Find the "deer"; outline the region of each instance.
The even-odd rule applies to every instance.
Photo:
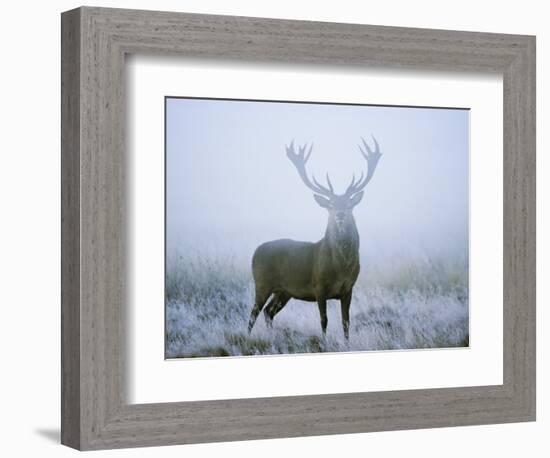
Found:
[[[345,340],[349,342],[350,310],[353,289],[360,271],[359,247],[360,237],[352,211],[362,200],[365,188],[372,178],[381,155],[378,143],[373,135],[374,149],[362,138],[358,149],[367,163],[367,175],[362,172],[357,182],[354,173],[350,184],[342,195],[335,194],[328,172],[326,176],[327,186],[320,184],[314,175],[310,181],[306,169],[306,165],[312,154],[313,142],[308,150],[307,144],[298,147],[298,153],[294,148],[294,140],[285,148],[287,157],[291,161],[303,183],[314,193],[313,197],[317,204],[328,211],[328,220],[324,237],[317,242],[296,241],[289,239],[282,239],[266,242],[257,247],[252,258],[252,271],[255,287],[255,299],[248,323],[248,331],[250,335],[259,314],[263,310],[267,328],[272,328],[274,318],[292,298],[310,302],[317,302],[319,311],[322,334],[325,338],[328,323],[327,312],[327,300],[340,300],[342,325]]]

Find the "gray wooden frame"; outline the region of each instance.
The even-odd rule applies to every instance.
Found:
[[[527,36],[235,17],[85,7],[62,13],[62,443],[80,450],[299,436],[525,421],[535,420],[535,37]],[[504,367],[503,385],[231,400],[131,405],[125,399],[126,228],[125,69],[125,54],[148,53],[278,62],[376,66],[493,72],[504,75]]]

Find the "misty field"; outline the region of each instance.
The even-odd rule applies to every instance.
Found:
[[[292,299],[275,318],[272,329],[268,328],[261,313],[251,334],[247,333],[247,323],[254,299],[254,284],[249,263],[234,256],[205,254],[191,250],[168,258],[166,285],[166,358],[195,357],[208,357],[325,352],[464,347],[469,345],[468,256],[417,256],[413,259],[406,258],[390,259],[381,266],[362,261],[361,273],[355,286],[350,313],[350,339],[347,343],[342,333],[339,301],[328,301],[328,335],[322,337],[317,304]]]

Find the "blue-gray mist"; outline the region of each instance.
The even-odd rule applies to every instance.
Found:
[[[324,235],[328,212],[315,203],[312,191],[306,188],[286,155],[285,148],[293,139],[296,145],[314,142],[313,153],[307,165],[309,173],[323,183],[328,172],[337,193],[343,193],[354,175],[367,171],[367,164],[357,148],[363,136],[371,146],[375,135],[382,153],[375,175],[366,188],[363,200],[353,211],[359,233],[362,274],[373,273],[357,282],[368,282],[370,294],[378,287],[387,289],[389,283],[395,288],[389,293],[414,294],[423,289],[405,282],[403,288],[389,280],[396,265],[405,264],[408,276],[417,277],[410,265],[420,265],[439,276],[460,276],[458,280],[446,277],[442,282],[456,281],[461,284],[458,302],[465,309],[466,329],[455,337],[462,342],[467,331],[467,284],[469,209],[469,110],[450,109],[211,100],[178,98],[166,98],[166,215],[168,275],[175,258],[188,259],[196,255],[218,264],[220,259],[230,259],[245,281],[254,249],[263,242],[281,238],[316,241]],[[280,346],[274,349],[275,336],[266,350],[254,348],[247,353],[237,343],[219,342],[221,355],[287,352]],[[176,342],[172,356],[192,354],[198,356],[218,354],[201,350],[199,343],[188,350],[183,338],[173,336]],[[394,348],[422,347],[414,335]],[[378,344],[367,338],[351,349],[376,349]],[[179,311],[174,326],[186,327],[188,323]],[[448,346],[453,344],[434,341],[429,346]],[[312,319],[311,333],[318,325],[318,317]],[[290,329],[294,318],[291,310],[287,315]],[[342,344],[335,335],[335,348]],[[220,322],[220,336],[226,334]],[[436,287],[439,280],[428,281]]]

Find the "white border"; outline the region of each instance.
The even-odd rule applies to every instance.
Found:
[[[128,356],[129,403],[166,402],[389,390],[502,384],[503,366],[503,233],[502,80],[500,76],[462,73],[416,72],[405,70],[353,69],[342,67],[244,64],[131,56],[127,62],[128,87],[129,179],[130,212],[129,239],[130,298]],[[408,105],[471,107],[470,238],[470,319],[471,345],[469,349],[448,349],[232,358],[164,361],[164,95]]]

